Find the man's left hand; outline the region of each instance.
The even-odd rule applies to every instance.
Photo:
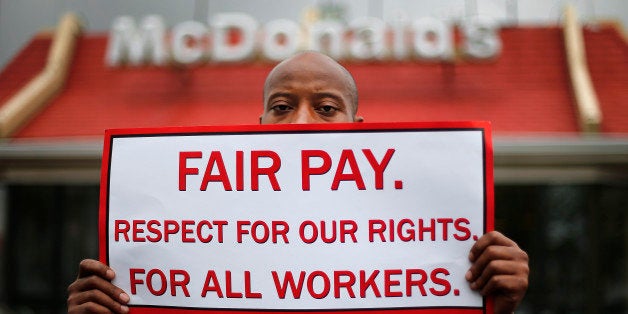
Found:
[[[512,313],[523,298],[527,289],[529,272],[528,255],[513,241],[497,231],[493,231],[484,235],[475,243],[470,252],[469,257],[472,265],[465,277],[470,283],[471,288],[478,291],[484,296],[494,297],[494,312],[498,314],[507,313]]]

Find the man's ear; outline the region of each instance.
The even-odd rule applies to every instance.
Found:
[[[354,118],[354,122],[358,122],[360,123],[364,121],[363,117],[359,116],[355,116]]]

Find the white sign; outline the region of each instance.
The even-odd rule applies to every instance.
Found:
[[[432,310],[463,309],[482,314],[484,299],[469,288],[464,276],[470,265],[467,257],[474,240],[492,228],[492,164],[490,136],[487,122],[446,123],[286,125],[107,130],[103,163],[101,215],[101,258],[118,272],[114,283],[130,294],[132,307],[137,311],[153,308],[261,311],[312,311],[380,309],[401,309],[419,312]]]
[[[131,65],[163,65],[171,61],[181,64],[191,64],[203,62],[233,62],[247,60],[259,55],[273,61],[280,61],[301,50],[313,50],[325,53],[336,59],[375,60],[391,59],[396,60],[418,59],[427,60],[452,60],[455,56],[454,26],[442,20],[427,17],[409,21],[398,20],[389,23],[377,18],[357,18],[346,25],[335,21],[321,20],[308,27],[302,26],[293,21],[283,19],[273,20],[261,26],[252,16],[242,13],[221,13],[213,17],[207,25],[197,21],[187,21],[177,24],[168,34],[162,18],[156,15],[145,16],[138,24],[131,16],[119,16],[112,23],[106,57],[107,65],[117,66],[127,63]],[[483,19],[471,19],[459,24],[462,33],[461,50],[466,57],[479,59],[492,58],[500,52],[501,46],[497,22]]]

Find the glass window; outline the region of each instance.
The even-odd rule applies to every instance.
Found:
[[[496,187],[496,229],[502,231],[516,241],[529,254],[531,272],[529,290],[518,313],[626,313],[628,303],[626,291],[628,291],[628,261],[626,257],[628,233],[626,228],[628,221],[628,184],[606,185],[548,185],[512,186],[502,185]]]
[[[73,281],[76,276],[79,261],[84,258],[97,258],[98,241],[97,236],[98,208],[98,186],[46,186],[17,185],[8,187],[8,207],[9,211],[7,245],[8,257],[6,261],[6,281],[8,306],[18,312],[48,313],[65,311],[67,286]]]

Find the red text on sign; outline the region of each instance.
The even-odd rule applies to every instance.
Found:
[[[350,238],[353,243],[357,243],[358,242],[355,234],[358,228],[357,222],[350,220],[342,220],[338,221],[334,220],[330,221],[321,221],[317,223],[310,220],[306,220],[300,224],[299,231],[299,235],[302,241],[309,244],[320,240],[325,243],[333,243],[339,240],[339,242],[344,243]]]
[[[361,170],[360,169],[355,154],[352,150],[346,149],[341,152],[336,168],[331,186],[331,190],[338,190],[339,186],[342,181],[352,181],[359,190],[365,190],[366,188]],[[310,191],[310,176],[323,175],[329,172],[332,167],[332,158],[326,151],[320,150],[303,150],[301,153],[302,179],[302,190],[306,191]],[[374,188],[378,190],[383,189],[384,183],[384,172],[395,151],[394,149],[388,149],[379,162],[370,149],[362,149],[362,153],[367,160],[370,166],[374,176]],[[320,159],[320,166],[313,166],[311,160]],[[349,171],[345,171],[348,166]]]
[[[243,283],[236,281],[235,282],[239,284],[243,284],[244,291],[234,289],[234,281],[232,278],[232,274],[230,270],[225,271],[224,281],[223,284],[214,270],[209,270],[207,274],[201,295],[202,297],[206,297],[208,293],[213,293],[219,298],[253,298],[258,299],[262,297],[261,293],[252,291],[251,282],[251,275],[249,271],[245,271]],[[222,291],[224,286],[224,292]]]
[[[420,241],[445,241],[449,240],[450,234],[456,241],[466,241],[472,236],[469,227],[470,221],[466,218],[432,218],[430,219],[419,219],[415,220],[409,219],[402,219],[398,221],[389,218],[388,222],[378,219],[369,220],[369,241],[372,242],[378,241],[383,242],[393,242],[398,240],[403,242]]]
[[[211,151],[204,169],[201,183],[198,190],[205,191],[210,183],[217,183],[226,191],[233,191],[232,182],[235,182],[235,189],[238,191],[244,191],[245,160],[243,151],[235,151],[235,178],[229,176],[221,151]],[[262,150],[258,151],[252,150],[249,155],[250,183],[250,190],[255,191],[259,191],[260,179],[261,176],[266,176],[273,190],[277,191],[281,190],[276,175],[281,166],[281,160],[279,156],[276,152],[268,150]],[[186,191],[188,183],[188,176],[198,176],[201,168],[194,167],[189,165],[190,159],[203,159],[203,152],[199,151],[181,151],[179,155],[179,191]],[[260,166],[260,160],[265,159],[270,160],[270,165],[266,167]]]
[[[251,239],[257,243],[264,243],[271,239],[273,243],[278,243],[280,238],[285,243],[289,243],[287,235],[289,228],[288,222],[282,221],[273,221],[269,224],[264,221],[259,220],[252,223],[249,221],[237,221],[237,242],[242,244],[244,236],[249,235]]]
[[[133,295],[137,294],[138,285],[146,285],[147,290],[153,295],[158,296],[164,295],[170,286],[170,294],[173,296],[177,296],[177,288],[180,288],[183,293],[186,297],[190,297],[190,296],[187,286],[190,281],[190,275],[184,270],[170,270],[167,277],[164,272],[159,269],[150,269],[147,274],[145,269],[135,268],[130,268],[130,280],[131,292]]]
[[[423,296],[444,296],[452,292],[452,286],[448,280],[449,272],[446,268],[436,268],[428,271],[421,269],[403,269],[375,270],[371,271],[361,270],[357,272],[346,270],[337,270],[330,274],[319,270],[310,272],[302,271],[298,272],[286,271],[282,274],[276,271],[272,271],[273,280],[278,296],[282,299],[288,298],[301,299],[304,292],[313,298],[320,299],[333,295],[334,298],[342,298],[343,294],[351,298],[366,298],[367,294],[377,297],[411,297],[415,292]]]
[[[224,239],[224,226],[228,225],[228,221],[218,220],[211,221],[203,220],[197,222],[193,220],[166,220],[162,221],[156,220],[114,220],[114,241],[137,242],[159,242],[161,241],[168,242],[174,237],[181,238],[181,242],[188,243],[200,242],[203,243],[208,243],[214,240],[219,243],[223,243]]]

